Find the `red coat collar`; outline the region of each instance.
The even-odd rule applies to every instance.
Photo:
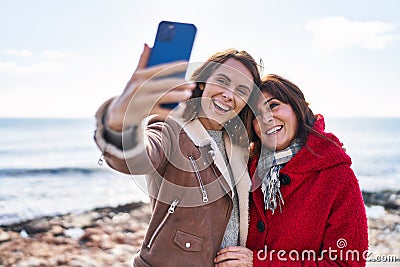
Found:
[[[311,173],[318,172],[322,170],[336,165],[343,164],[351,165],[351,160],[350,158],[341,147],[341,143],[337,137],[331,133],[324,132],[325,126],[324,116],[318,114],[313,128],[317,133],[310,133],[305,146],[287,163],[280,173],[288,175],[291,180],[291,184],[280,187],[284,200],[286,195],[290,195]],[[252,192],[260,188],[261,182],[256,172],[259,156],[257,155],[250,160],[249,165],[249,169],[252,180]]]

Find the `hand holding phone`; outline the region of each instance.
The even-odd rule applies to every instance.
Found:
[[[190,24],[162,21],[159,25],[153,48],[151,50],[146,44],[138,64],[139,72],[133,75],[127,84],[122,94],[111,102],[108,108],[106,120],[109,128],[115,131],[120,131],[133,125],[138,125],[143,118],[151,114],[167,115],[165,109],[172,109],[179,103],[171,103],[158,105],[162,109],[153,106],[165,91],[165,88],[175,88],[180,87],[179,99],[187,99],[189,96],[181,94],[186,90],[194,90],[194,84],[180,84],[178,79],[173,80],[171,79],[165,83],[160,83],[156,81],[148,82],[144,82],[150,77],[154,77],[162,68],[152,68],[144,69],[147,65],[148,67],[180,60],[189,61],[190,56],[196,32],[196,27]],[[176,69],[180,78],[184,78],[187,66],[179,65],[170,68]],[[184,101],[175,99],[171,101]],[[163,76],[166,78],[172,76]]]

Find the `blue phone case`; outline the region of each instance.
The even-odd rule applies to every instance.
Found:
[[[197,30],[193,24],[180,23],[178,22],[163,21],[159,23],[155,41],[147,65],[150,66],[171,62],[179,60],[184,60],[189,61],[190,56],[194,41]]]
[[[161,21],[159,24],[155,40],[148,62],[147,66],[151,66],[181,60],[189,61],[195,37],[197,30],[194,24],[190,24],[177,22],[165,21]],[[162,104],[162,107],[172,109],[178,105],[178,103]],[[185,73],[180,73],[175,76],[181,77],[185,77]]]

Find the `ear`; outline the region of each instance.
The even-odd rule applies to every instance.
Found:
[[[201,83],[198,85],[199,89],[203,91],[205,87],[205,84],[203,83]]]

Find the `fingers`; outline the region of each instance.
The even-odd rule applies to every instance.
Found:
[[[144,69],[147,65],[148,60],[150,55],[151,49],[147,44],[144,44],[144,48],[139,60],[136,70]]]
[[[169,78],[167,79],[153,80],[149,80],[143,83],[139,89],[137,90],[143,94],[164,93],[168,92],[172,90],[181,91],[187,90],[191,91],[195,88],[196,84],[192,82],[187,82],[183,79],[179,78]]]
[[[159,95],[156,101],[151,105],[147,105],[152,107],[148,110],[148,115],[156,114],[161,115],[170,115],[172,110],[170,109],[165,108],[161,107],[161,104],[178,103],[184,102],[185,101],[190,98],[191,94],[191,91],[171,91],[167,93],[162,95]]]
[[[196,87],[196,83],[187,82],[183,79],[173,78],[156,80],[151,79],[139,85],[137,85],[133,82],[129,84],[124,92],[117,100],[116,107],[112,110],[115,110],[113,114],[118,114],[120,121],[127,118],[121,116],[127,112],[130,114],[129,119],[129,124],[139,121],[150,114],[155,114],[158,112],[165,113],[170,110],[164,110],[159,106],[160,104],[182,102],[190,98],[192,94],[192,90]],[[120,127],[121,123],[117,125]]]
[[[158,101],[160,104],[173,103],[177,102],[181,102],[185,101],[191,97],[192,93],[192,91],[188,90],[185,90],[181,91],[171,91],[162,95],[161,99]]]
[[[216,264],[215,266],[221,267],[234,266],[252,266],[253,258],[253,252],[250,250],[246,248],[242,247],[232,246],[233,247],[228,247],[221,250],[217,253],[217,257],[213,260]]]
[[[156,90],[151,91],[150,88],[139,88],[142,90],[137,92],[137,94],[133,95],[128,105],[127,110],[129,114],[143,118],[149,115],[153,114],[164,115],[168,115],[171,111],[170,109],[162,108],[161,104],[175,103],[179,102],[183,102],[189,99],[192,94],[192,89],[196,86],[192,86],[191,84],[186,83],[181,85],[177,84],[178,88],[169,89],[169,90],[164,89]],[[172,83],[172,87],[176,85],[176,83]]]
[[[175,62],[162,64],[147,68],[138,69],[134,74],[134,78],[136,75],[136,78],[143,80],[158,78],[160,78],[172,75],[179,73],[185,73],[188,66],[188,62],[182,61],[177,61]],[[146,58],[146,62],[147,64],[147,60]]]
[[[217,255],[214,260],[215,263],[219,263],[227,261],[237,260],[239,259],[239,255],[238,252],[230,251],[226,251],[226,252],[218,254]]]
[[[149,103],[146,107],[148,110],[148,114],[146,115],[157,114],[169,114],[173,110],[161,107],[161,104],[180,103],[185,101],[190,98],[191,94],[191,91],[172,91],[163,95],[159,95],[154,97],[154,99],[155,99],[153,103]]]
[[[179,61],[168,63],[162,64],[155,66],[147,68],[148,59],[150,58],[151,48],[146,44],[145,44],[136,69],[132,76],[131,80],[146,80],[152,78],[160,78],[179,73],[185,73],[188,65],[188,62],[183,61]]]

